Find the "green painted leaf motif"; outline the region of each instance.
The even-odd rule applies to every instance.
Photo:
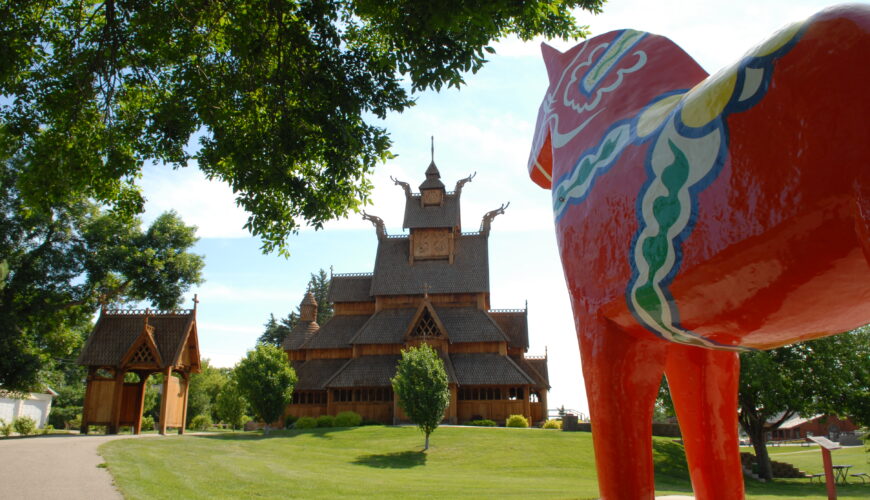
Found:
[[[687,181],[690,168],[686,155],[670,140],[669,146],[674,156],[673,162],[662,171],[661,179],[668,193],[653,200],[653,216],[659,224],[659,231],[656,235],[645,238],[641,245],[642,255],[648,266],[647,283],[636,289],[634,293],[638,304],[660,322],[662,310],[664,306],[656,290],[660,284],[652,281],[668,260],[668,255],[674,251],[673,247],[667,236],[670,228],[674,226],[679,218],[682,210],[679,199],[679,193]]]

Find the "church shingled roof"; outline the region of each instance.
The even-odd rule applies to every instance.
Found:
[[[527,312],[523,310],[497,310],[489,312],[490,316],[505,334],[509,340],[509,345],[516,348],[529,349]]]
[[[344,275],[339,274],[332,276],[328,293],[328,301],[333,303],[350,302],[371,302],[375,300],[370,294],[372,278],[371,274],[362,274]]]
[[[471,307],[435,307],[436,313],[447,331],[447,335],[452,343],[475,342],[499,342],[509,340],[506,336],[486,313],[479,309]]]
[[[161,312],[157,311],[137,311],[133,312],[124,310],[112,311],[102,312],[78,359],[78,364],[90,366],[119,366],[123,358],[143,331],[146,314],[148,318],[148,323],[153,329],[153,337],[163,363],[163,367],[176,364],[182,349],[195,320],[195,314],[193,310]]]
[[[379,355],[375,356],[365,356],[352,359],[324,385],[328,388],[355,387],[391,387],[391,378],[396,374],[396,366],[400,357],[396,355]]]
[[[370,295],[414,295],[423,293],[423,287],[427,285],[429,294],[444,293],[468,293],[489,292],[488,238],[485,234],[463,234],[455,239],[454,263],[450,264],[445,260],[421,260],[409,263],[409,238],[386,238],[379,241]]]
[[[461,228],[460,197],[454,194],[446,194],[443,199],[443,203],[439,206],[422,206],[420,199],[420,195],[413,195],[406,198],[406,203],[404,215],[403,228],[413,229],[418,228]]]
[[[450,355],[459,385],[536,385],[535,381],[528,375],[512,360],[508,357],[493,353],[471,354],[461,354],[455,353]]]
[[[337,373],[344,365],[348,363],[349,359],[317,359],[303,362],[296,362],[293,367],[297,374],[298,380],[294,390],[320,390],[325,389],[325,383]]]
[[[350,341],[351,344],[402,344],[404,341],[404,335],[416,311],[416,308],[404,308],[400,309],[385,309],[377,312],[360,328],[358,332]]]
[[[293,350],[298,349],[317,332],[321,329],[316,321],[305,321],[299,320],[291,331],[287,336],[282,343],[282,348],[286,350]]]
[[[359,330],[369,319],[370,315],[336,315],[331,318],[306,342],[299,347],[309,349],[350,348],[350,341]]]
[[[536,386],[549,389],[549,383],[547,365],[547,358],[526,358],[519,356],[511,358],[520,368],[536,382]]]

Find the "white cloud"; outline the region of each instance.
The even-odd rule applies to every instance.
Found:
[[[216,180],[208,180],[193,162],[189,167],[171,171],[170,167],[163,165],[151,166],[144,169],[141,183],[147,199],[145,221],[149,222],[165,211],[175,210],[187,224],[198,226],[197,235],[202,238],[241,238],[250,236],[243,226],[247,220],[247,214],[235,204],[235,198],[231,189],[227,184]]]

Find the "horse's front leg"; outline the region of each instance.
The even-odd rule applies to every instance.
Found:
[[[679,421],[686,452],[694,492],[698,500],[735,500],[744,498],[744,485],[738,445],[737,418],[737,395],[739,376],[739,358],[736,352],[710,350],[678,344],[671,344],[668,348],[666,376]]]
[[[667,343],[656,339],[637,339],[606,320],[599,320],[578,332],[583,371],[589,404],[600,493],[602,500],[635,500],[654,499],[655,493],[651,440],[651,424],[654,406],[665,364]]]

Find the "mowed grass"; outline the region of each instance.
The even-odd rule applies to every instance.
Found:
[[[591,434],[529,429],[440,427],[432,436],[430,450],[422,452],[423,437],[415,427],[371,427],[272,432],[268,437],[258,433],[224,433],[211,435],[121,440],[106,443],[99,448],[120,490],[128,499],[194,498],[598,498]],[[668,439],[655,438],[654,445],[658,494],[692,494],[681,446]],[[826,498],[825,487],[804,483],[749,485],[749,498]],[[850,487],[840,489],[840,498],[868,498],[870,488]]]

